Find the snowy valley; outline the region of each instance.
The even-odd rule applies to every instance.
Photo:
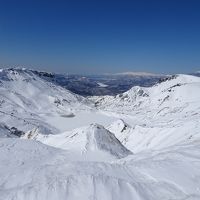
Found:
[[[131,199],[138,200],[200,200],[200,77],[180,74],[163,78],[154,85],[147,87],[135,86],[123,93],[112,96],[83,96],[76,94],[53,82],[43,78],[36,72],[26,69],[0,69],[0,200],[73,200],[77,199],[88,200],[127,200]]]

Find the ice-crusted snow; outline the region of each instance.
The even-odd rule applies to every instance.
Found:
[[[131,199],[142,200],[200,200],[200,194],[200,78],[188,75],[178,75],[169,77],[152,87],[134,87],[125,93],[115,96],[93,97],[89,99],[76,95],[60,87],[42,79],[30,70],[24,69],[2,69],[0,73],[0,178],[0,200],[66,200],[73,200],[78,199],[89,200],[93,199],[98,200],[127,200]],[[13,137],[9,139],[4,137]]]

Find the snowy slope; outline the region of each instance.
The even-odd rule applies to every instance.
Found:
[[[137,153],[142,151],[153,150],[161,150],[165,148],[168,148],[175,145],[181,145],[189,142],[193,142],[200,141],[200,117],[195,114],[194,118],[188,119],[186,120],[182,119],[170,118],[171,122],[167,121],[165,122],[157,120],[155,121],[151,121],[146,124],[135,125],[131,126],[126,124],[124,129],[117,128],[118,126],[119,120],[113,123],[106,128],[113,133],[125,147],[132,151],[132,152]]]
[[[12,129],[11,129],[4,124],[5,123],[0,123],[0,138],[9,137],[17,137],[17,135],[13,134],[13,133]],[[21,136],[20,134],[19,136]]]
[[[129,135],[132,134],[133,130],[133,128],[128,124],[121,119],[120,119],[116,121],[115,121],[108,126],[107,129],[114,134],[115,134],[115,135],[122,143],[126,144],[126,142],[128,138]]]
[[[119,200],[123,199],[150,200],[195,200],[200,199],[200,98],[200,78],[187,75],[179,75],[167,78],[152,87],[135,87],[124,93],[116,96],[94,97],[89,100],[42,79],[35,73],[29,70],[18,69],[18,70],[7,69],[0,72],[0,113],[0,200],[62,200],[67,199],[72,200],[76,199],[91,200]],[[4,137],[13,137],[10,140]]]
[[[131,154],[132,154],[129,150],[124,147],[114,135],[102,126],[97,124],[91,124],[91,125],[84,127],[78,128],[74,130],[66,132],[62,134],[54,135],[47,135],[47,136],[40,134],[36,132],[28,132],[24,137],[24,138],[37,140],[49,145],[55,147],[63,149],[82,154],[86,154],[84,155],[90,157],[93,155],[94,159],[96,159],[96,157],[100,156],[104,158],[109,156],[110,158],[113,157],[120,158],[125,157]]]
[[[200,83],[200,78],[187,75],[178,75],[167,79],[164,81],[152,87],[146,88],[138,87],[134,87],[130,90],[122,94],[115,97],[108,96],[96,99],[96,105],[99,109],[104,110],[109,114],[117,116],[125,121],[116,121],[107,128],[114,133],[119,140],[129,149],[134,152],[137,152],[149,149],[159,149],[186,142],[200,139]]]
[[[200,170],[199,143],[176,147],[164,150],[160,152],[151,152],[132,155],[124,159],[112,161],[100,162],[95,162],[77,159],[74,155],[65,151],[51,147],[45,145],[32,140],[8,139],[1,139],[0,142],[0,200],[39,200],[43,199],[54,200],[58,199],[63,200],[67,199],[70,200],[80,199],[87,200],[93,199],[100,200],[119,200],[123,199],[127,200],[131,199],[144,200],[161,200],[159,199],[169,200],[174,199],[181,200],[185,199],[190,200],[198,200],[200,197]]]
[[[33,128],[37,127],[41,129],[41,132],[45,133],[58,132],[57,128],[52,126],[48,123],[47,123],[45,118],[53,115],[58,116],[65,118],[69,118],[74,117],[76,110],[80,110],[89,109],[90,103],[84,98],[78,95],[76,95],[65,89],[42,79],[30,70],[22,69],[1,69],[0,74],[0,120],[10,127],[16,127],[24,131],[27,131]]]
[[[149,110],[167,108],[170,106],[169,110],[175,108],[173,107],[178,107],[183,106],[187,103],[197,103],[200,99],[200,93],[196,92],[200,89],[200,78],[198,77],[187,75],[180,75],[169,78],[162,82],[152,87],[146,88],[137,86],[122,94],[120,94],[114,97],[110,96],[100,97],[96,99],[96,105],[102,109],[110,110],[120,112],[127,112],[129,113],[138,109],[144,109]]]

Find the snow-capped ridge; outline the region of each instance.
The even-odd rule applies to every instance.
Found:
[[[74,152],[78,152],[82,154],[93,154],[104,153],[108,155],[114,156],[116,158],[123,158],[133,153],[127,149],[120,142],[115,136],[115,135],[106,129],[101,125],[94,123],[84,127],[79,128],[56,135],[44,135],[40,134],[36,131],[31,132],[27,133],[25,137],[24,138],[30,139],[34,139],[42,142],[51,146],[67,150]]]
[[[86,140],[85,149],[87,151],[102,150],[108,152],[113,155],[119,158],[122,158],[132,153],[126,149],[113,134],[106,129],[102,126],[98,124],[90,124],[88,128],[87,126],[84,131],[85,131],[86,136]]]
[[[46,133],[55,133],[59,131],[56,128],[51,126],[51,124],[45,124],[46,120],[42,118],[51,115],[57,115],[63,118],[71,118],[75,116],[74,112],[78,109],[79,110],[89,110],[92,105],[87,99],[79,95],[75,94],[68,90],[64,88],[46,80],[42,78],[38,74],[42,74],[46,76],[50,76],[50,74],[45,72],[36,73],[36,72],[31,70],[18,68],[9,68],[5,69],[0,69],[0,113],[6,116],[1,120],[9,127],[15,127],[22,131],[26,132],[33,129],[37,127],[43,127]]]
[[[135,86],[126,92],[118,95],[114,97],[109,96],[101,97],[97,98],[95,103],[99,108],[108,110],[124,112],[130,113],[138,109],[149,110],[148,112],[150,113],[154,110],[158,110],[157,112],[163,108],[168,108],[172,109],[175,107],[179,107],[189,103],[196,102],[200,101],[200,96],[197,92],[200,88],[200,77],[196,77],[191,75],[186,75],[178,74],[180,75],[171,76],[151,87],[143,87]]]
[[[181,84],[179,85],[183,84],[198,83],[200,82],[200,77],[195,76],[191,75],[183,74],[178,74],[174,75],[161,79],[160,80],[156,85],[155,83],[155,87],[160,85],[168,87],[166,86],[172,86],[174,84]]]
[[[106,129],[101,125],[97,124],[90,124],[90,125],[84,128],[80,128],[79,130],[75,131],[76,133],[71,135],[70,137],[74,137],[75,140],[80,141],[83,136],[85,140],[82,144],[82,146],[83,152],[94,151],[103,151],[108,153],[118,158],[120,158],[128,156],[128,155],[132,153],[122,145],[119,140],[115,137],[113,133],[112,133]]]

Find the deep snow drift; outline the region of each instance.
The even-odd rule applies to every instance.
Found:
[[[195,200],[200,199],[200,89],[200,78],[187,75],[179,75],[167,78],[161,81],[152,87],[134,87],[130,90],[114,97],[110,96],[84,98],[41,78],[31,71],[22,69],[7,69],[0,72],[0,200],[55,200],[74,199],[117,200],[125,199],[150,200],[187,200]]]

